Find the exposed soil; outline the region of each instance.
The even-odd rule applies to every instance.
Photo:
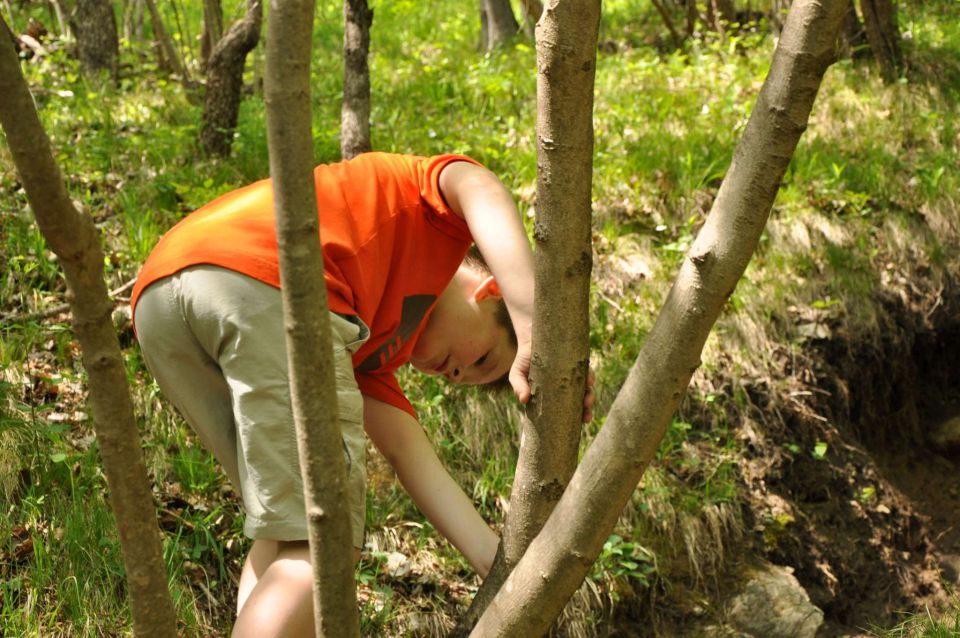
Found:
[[[948,304],[927,318],[897,296],[882,300],[879,336],[867,343],[839,335],[812,344],[803,357],[783,355],[786,396],[772,396],[768,386],[749,389],[754,406],[742,429],[750,454],[742,463],[756,545],[771,563],[791,566],[813,602],[825,612],[824,636],[845,635],[898,623],[898,613],[944,603],[950,587],[960,585],[951,561],[960,551],[960,455],[932,448],[928,434],[937,425],[960,411],[960,304]]]

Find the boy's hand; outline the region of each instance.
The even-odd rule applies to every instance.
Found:
[[[530,371],[532,350],[529,342],[522,344],[518,344],[518,348],[517,353],[509,374],[509,381],[520,403],[525,405],[529,401],[531,394],[529,382],[529,375]]]
[[[592,409],[595,399],[593,387],[595,383],[595,375],[591,367],[588,367],[588,372],[586,380],[586,387],[583,404],[583,412],[582,419],[583,423],[589,423],[592,419]]]

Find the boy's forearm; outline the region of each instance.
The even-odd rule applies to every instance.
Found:
[[[462,553],[481,576],[485,576],[493,562],[499,540],[479,514],[471,501],[443,467],[421,427],[409,414],[382,402],[364,397],[365,425],[369,436],[394,469],[401,483],[428,520]]]
[[[441,189],[454,212],[463,216],[480,251],[496,279],[507,305],[520,344],[529,344],[534,300],[533,257],[527,236],[512,196],[495,175],[487,170],[469,163],[453,163],[442,172],[440,180]]]

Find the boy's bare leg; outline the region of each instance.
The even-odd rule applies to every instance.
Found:
[[[309,549],[306,541],[288,542],[265,541],[276,545],[276,553],[264,570],[258,572],[258,561],[269,558],[268,545],[259,546],[256,540],[244,568],[245,577],[248,565],[252,574],[248,579],[241,578],[241,587],[256,578],[255,583],[241,604],[238,597],[239,612],[232,634],[234,638],[279,638],[287,636],[313,636],[314,624],[312,605],[312,590],[313,574],[309,556]]]
[[[275,559],[278,551],[278,542],[273,540],[257,539],[253,543],[243,566],[238,586],[237,603],[237,613],[239,614],[253,589],[266,570]]]
[[[314,621],[312,603],[313,574],[307,541],[281,542],[261,539],[255,540],[243,568],[238,591],[238,616],[234,627],[233,638],[245,638],[249,636],[268,638],[279,638],[285,636],[313,636]],[[360,550],[354,548],[354,562],[359,561]]]

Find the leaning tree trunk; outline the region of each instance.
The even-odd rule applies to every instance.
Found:
[[[74,28],[77,39],[77,50],[82,70],[88,75],[97,75],[103,71],[108,71],[111,78],[116,79],[118,52],[118,37],[115,17],[110,0],[78,0],[74,17]]]
[[[9,26],[0,18],[0,120],[29,201],[43,235],[60,260],[66,276],[74,330],[81,345],[84,365],[88,374],[93,423],[109,488],[109,499],[116,518],[132,608],[134,629],[136,637],[176,637],[176,621],[167,585],[167,576],[162,556],[156,513],[139,442],[133,407],[128,390],[125,366],[111,318],[112,307],[103,276],[103,258],[99,235],[90,219],[78,213],[72,204],[19,67],[16,52],[8,42]]]
[[[519,27],[510,5],[510,0],[480,0],[481,18],[481,49],[485,51],[491,51],[504,43],[517,34]]]
[[[269,6],[265,90],[270,168],[273,177],[283,301],[290,373],[291,395],[305,495],[311,560],[314,568],[314,607],[317,636],[359,638],[359,624],[352,558],[352,542],[342,441],[338,420],[337,399],[326,290],[314,184],[310,94],[311,41],[314,9],[314,0],[272,0]]]
[[[901,62],[900,35],[897,20],[897,8],[893,0],[860,0],[860,5],[866,37],[870,45],[871,50],[885,80],[889,82],[895,79],[899,70]]]
[[[186,69],[162,20],[154,0],[144,0],[151,17],[151,24],[154,32],[154,36],[162,52],[160,67],[167,68],[181,78],[182,83],[189,84],[190,79]]]
[[[222,157],[229,155],[238,118],[243,84],[243,75],[247,54],[256,46],[260,36],[262,17],[262,0],[247,0],[247,9],[244,17],[233,25],[216,45],[208,63],[206,89],[200,137],[201,146],[206,153]]]
[[[370,30],[373,18],[373,11],[369,8],[367,0],[344,0],[344,93],[341,112],[341,154],[344,159],[349,159],[359,154],[371,150],[370,125],[370,79],[368,61]]]
[[[539,0],[521,0],[521,20],[523,24],[523,28],[526,35],[535,39],[535,28],[537,23],[543,12],[543,3]]]
[[[593,97],[600,9],[600,0],[549,0],[537,25],[538,80],[537,155],[537,213],[533,236],[538,248],[535,252],[535,298],[533,324],[533,353],[530,377],[532,393],[522,425],[520,451],[502,543],[493,566],[457,632],[461,633],[480,616],[549,516],[576,468],[584,393],[589,365],[589,291],[592,266],[591,227],[593,132]]]
[[[550,518],[474,629],[472,636],[540,636],[547,630],[591,567],[656,450],[694,371],[699,367],[702,348],[716,318],[735,287],[757,245],[782,178],[804,129],[825,71],[835,57],[836,44],[846,4],[813,0],[795,0],[767,77],[710,214],[689,253],[638,358],[611,409],[604,426],[587,453]]]

